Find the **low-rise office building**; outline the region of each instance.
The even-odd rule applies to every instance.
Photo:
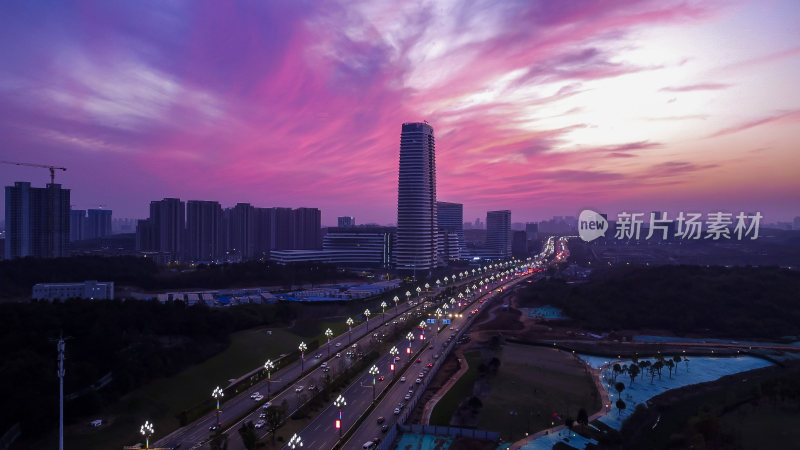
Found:
[[[72,298],[80,298],[94,300],[110,300],[114,298],[114,282],[100,282],[93,280],[80,283],[41,283],[34,285],[32,298],[38,300],[64,300]]]

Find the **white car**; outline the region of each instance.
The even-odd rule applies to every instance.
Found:
[[[327,367],[327,362],[322,362],[324,363],[321,363],[320,367],[324,368]]]
[[[393,412],[395,415],[399,415],[400,411],[400,408],[395,408]]]
[[[342,344],[339,342],[338,341],[335,345],[336,348],[341,347]]]
[[[405,382],[406,381],[406,377],[404,376],[400,378],[401,383],[402,382]]]
[[[250,399],[251,398],[255,399],[256,397],[260,396],[260,393],[257,391],[253,393],[250,395]]]
[[[411,396],[411,394],[406,394],[404,397],[405,400],[410,400]]]
[[[301,386],[296,387],[295,391],[298,392],[302,392],[304,388],[305,387],[301,385]]]
[[[421,383],[421,379],[419,378],[417,378],[415,382],[417,383],[415,384],[419,384]]]
[[[262,401],[264,397],[261,395],[254,397],[254,400],[257,402]]]
[[[255,428],[261,428],[265,425],[265,421],[264,420],[260,420],[255,424]]]

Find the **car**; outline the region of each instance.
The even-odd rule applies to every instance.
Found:
[[[405,400],[410,400],[411,396],[410,392],[408,395],[407,393],[404,397]]]
[[[323,363],[319,366],[323,368],[327,367],[327,362],[323,362]]]
[[[266,410],[271,406],[271,402],[268,402],[263,405],[262,406],[262,410]]]
[[[342,344],[339,342],[338,341],[335,345],[336,348],[341,347]]]
[[[341,358],[342,356],[342,355],[340,352],[336,354],[337,359],[338,358]]]
[[[313,391],[317,389],[315,385],[311,385],[308,387],[308,391],[309,390]]]
[[[261,395],[260,395],[256,397],[254,397],[254,399],[257,403],[258,402],[264,399],[265,398]]]
[[[323,367],[322,370],[322,372],[326,373],[330,371],[330,368],[328,367]]]
[[[259,418],[262,419],[266,418],[266,414],[267,413],[263,412],[259,414]]]
[[[297,386],[295,390],[297,392],[302,392],[304,388],[304,386],[300,385],[302,386]]]
[[[428,369],[423,369],[423,370],[422,374],[425,375],[427,375],[428,371],[429,373]]]
[[[382,424],[385,420],[386,419],[382,416],[381,416],[377,418],[377,422],[378,424]]]
[[[399,408],[395,408],[393,412],[395,416],[396,415],[399,415],[400,411],[400,409]]]
[[[416,363],[417,362],[418,363],[422,363],[421,359],[417,359]]]
[[[381,426],[381,431],[384,433],[388,431],[388,425],[385,424]]]
[[[403,375],[400,379],[401,382],[405,382],[406,381],[406,377],[404,376]]]
[[[319,359],[323,356],[321,355],[323,354],[319,353],[315,355],[314,356],[315,359]]]
[[[450,326],[452,327],[449,327],[449,330],[454,330],[454,327]]]
[[[261,428],[265,425],[265,421],[264,420],[260,420],[256,422],[255,427],[256,429]]]
[[[424,372],[420,372],[418,375],[418,378],[422,378],[426,375],[425,374]]]
[[[396,362],[400,361],[400,357],[399,356],[395,356],[394,358],[394,362]]]
[[[416,384],[420,384],[421,383],[421,379],[419,378],[418,377],[415,381]]]
[[[401,409],[403,409],[405,405],[405,403],[401,402],[399,402],[397,407]]]
[[[213,425],[209,427],[209,431],[213,431],[217,430],[217,425]]]
[[[260,394],[257,390],[256,392],[253,392],[250,396],[250,398],[254,398],[253,399],[261,395]]]
[[[433,367],[432,363],[428,363],[426,366],[427,368],[431,368]],[[435,355],[435,358],[439,357],[438,356],[438,355],[439,354]]]
[[[379,376],[377,380],[378,381],[384,381],[385,377],[383,376]]]
[[[410,387],[408,391],[408,393],[413,394],[413,387]]]

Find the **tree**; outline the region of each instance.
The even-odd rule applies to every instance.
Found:
[[[624,391],[625,387],[625,385],[621,382],[617,382],[614,386],[615,390],[617,391],[620,398],[621,398],[621,392]]]
[[[621,399],[618,399],[616,403],[616,407],[618,408],[618,418],[621,414],[621,411],[625,409],[626,407],[626,405],[624,401],[620,398]]]
[[[658,372],[659,378],[661,381],[662,369],[664,366],[664,364],[661,360],[657,361],[653,364],[653,368]]]
[[[286,408],[273,406],[266,410],[265,422],[265,426],[268,431],[272,433],[272,443],[275,444],[275,436],[277,431],[282,425],[284,421],[286,413]]]
[[[622,369],[620,365],[621,364],[615,363],[612,368],[613,372],[614,380],[615,382],[617,377],[622,371]]]
[[[242,423],[242,424],[238,431],[242,439],[244,445],[247,450],[251,450],[255,448],[257,437],[255,426],[252,421],[247,421]]]
[[[577,421],[582,427],[585,430],[588,425],[589,421],[589,417],[587,412],[584,408],[580,408],[577,415]]]
[[[669,377],[672,378],[672,372],[675,367],[675,363],[672,359],[668,359],[665,363],[669,370]]]
[[[675,364],[675,372],[677,376],[677,372],[678,364],[682,361],[681,356],[677,355],[672,358]]]
[[[222,432],[222,431],[219,427],[215,432],[209,443],[211,450],[227,450],[228,444],[228,436]]]
[[[633,383],[635,379],[639,374],[640,370],[638,365],[631,365],[628,370],[628,374],[631,380],[631,383]]]

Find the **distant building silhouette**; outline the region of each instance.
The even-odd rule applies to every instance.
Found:
[[[353,227],[356,225],[354,217],[346,216],[342,216],[344,217],[338,217],[338,227],[340,228],[349,227]]]
[[[442,244],[439,246],[440,250],[447,255],[439,258],[445,262],[460,259],[465,246],[463,227],[463,204],[447,202],[436,202],[437,214],[438,232],[443,235],[439,240]],[[448,234],[455,234],[456,238],[454,243]]]
[[[433,127],[426,123],[403,123],[401,130],[398,188],[398,213],[396,239],[394,258],[396,269],[408,271],[429,271],[438,265],[437,247],[438,243],[437,230],[435,144]]]
[[[61,184],[49,184],[44,188],[32,188],[29,182],[15,182],[14,186],[5,186],[5,244],[4,253],[5,259],[10,259],[30,256],[43,258],[52,257],[63,257],[69,255],[70,222],[70,190],[61,188]]]
[[[150,221],[152,228],[152,243],[156,246],[152,250],[166,254],[173,260],[177,260],[183,257],[184,238],[185,226],[185,203],[176,198],[166,198],[159,201],[152,201],[150,205]]]
[[[112,210],[96,209],[89,209],[88,212],[84,236],[83,239],[93,239],[107,236],[112,234]]]
[[[501,258],[507,258],[511,256],[511,247],[512,243],[511,228],[511,210],[501,210],[499,211],[491,211],[487,212],[486,229],[486,247],[494,257]]]
[[[222,258],[223,252],[222,208],[218,202],[214,201],[189,200],[186,204],[186,256],[191,261],[197,261],[214,262]]]
[[[70,210],[70,242],[78,241],[84,239],[86,235],[85,231],[86,221],[87,221],[86,214],[86,210]]]

